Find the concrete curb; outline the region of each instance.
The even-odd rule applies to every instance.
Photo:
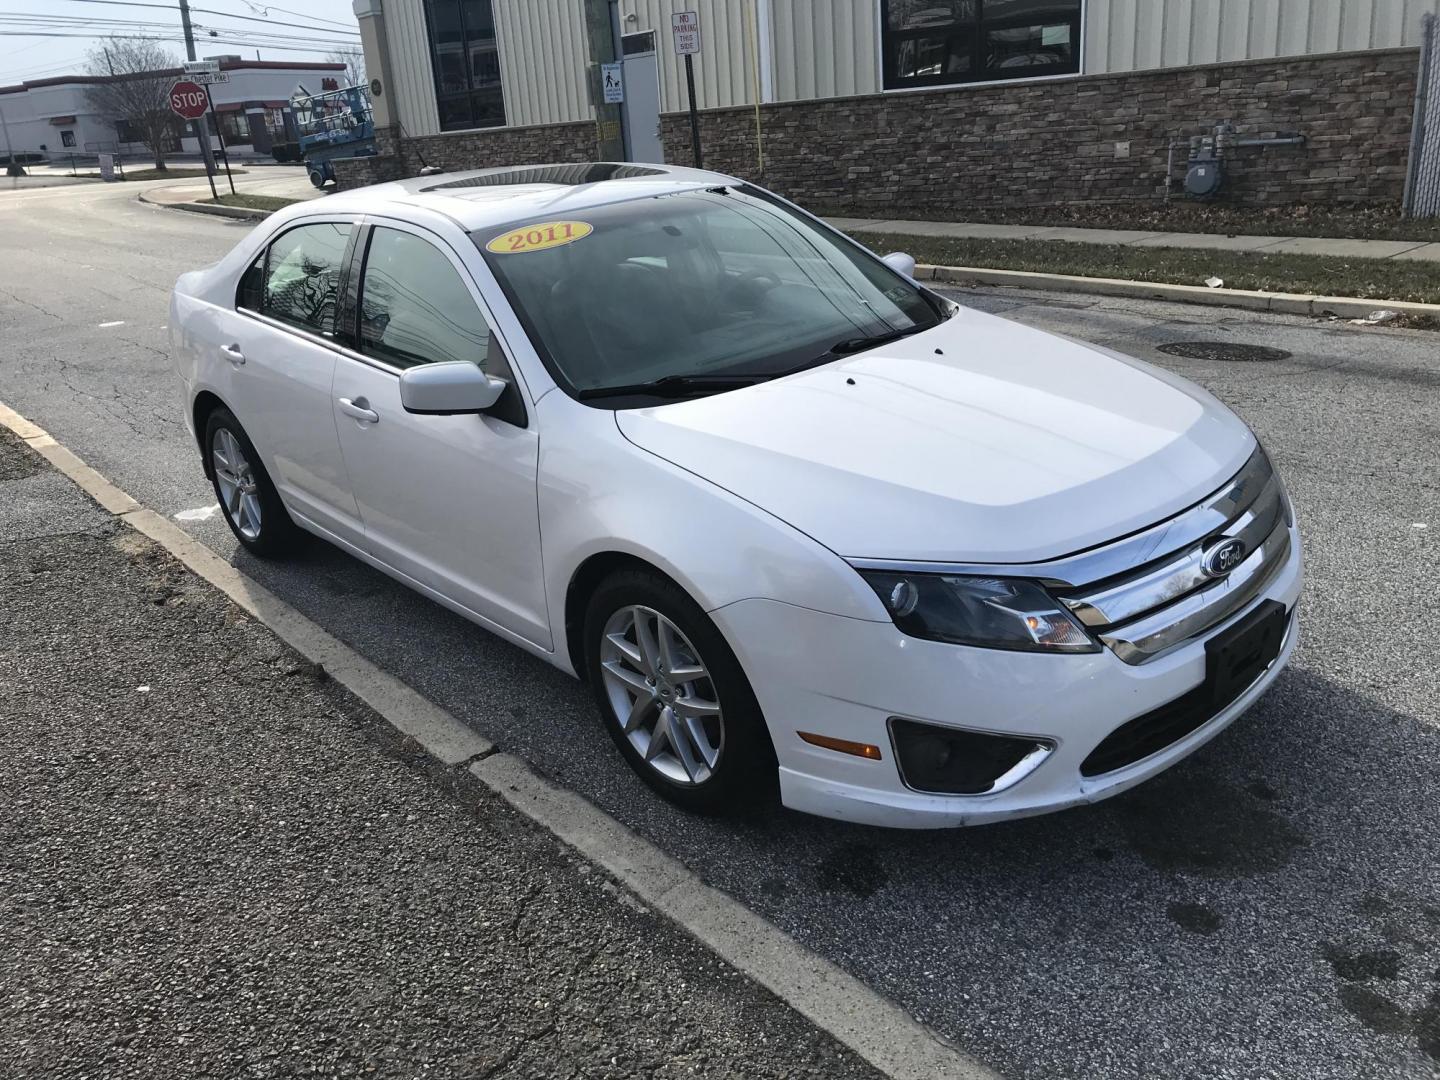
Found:
[[[1344,318],[1364,318],[1377,311],[1385,310],[1440,320],[1440,305],[1408,302],[1252,291],[1042,273],[985,268],[919,265],[915,277],[919,280],[963,285],[970,284],[1045,290],[1239,308],[1319,317],[1329,315]]]
[[[147,197],[147,193],[141,190],[137,197],[141,203],[166,209],[180,210],[195,213],[241,220],[260,221],[268,217],[274,211],[266,211],[191,202],[165,202]]]
[[[0,402],[0,425],[9,428],[111,513],[150,538],[275,633],[445,765],[464,768],[509,805],[616,878],[663,917],[671,920],[740,972],[755,980],[831,1037],[895,1080],[1001,1080],[1000,1075],[947,1043],[896,1005],[726,894],[707,885],[678,861],[579,795],[541,778],[517,757],[496,753],[493,744],[400,680],[370,662],[161,515],[142,506],[35,425]]]

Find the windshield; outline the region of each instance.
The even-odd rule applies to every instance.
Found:
[[[841,238],[774,201],[732,189],[709,189],[610,204],[477,233],[474,238],[559,383],[583,398],[602,396],[607,389],[632,387],[643,397],[645,386],[663,380],[695,386],[696,393],[732,388],[722,377],[734,376],[736,384],[793,371],[866,346],[871,338],[887,339],[933,327],[941,317],[915,284]]]

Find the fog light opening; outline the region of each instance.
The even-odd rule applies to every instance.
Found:
[[[890,724],[893,745],[902,779],[911,789],[934,794],[977,795],[989,794],[1019,781],[1033,769],[1053,747],[1052,743],[1028,738],[946,728],[893,717]],[[1020,768],[1029,760],[1030,767]]]

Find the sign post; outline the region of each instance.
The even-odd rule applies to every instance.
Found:
[[[170,109],[177,115],[192,122],[197,139],[203,151],[208,144],[208,134],[204,130],[201,121],[207,110],[209,100],[206,91],[194,82],[189,80],[179,80],[172,85],[169,96]],[[207,167],[207,175],[213,198],[218,201],[218,192],[215,187],[213,175]]]
[[[672,14],[672,30],[676,54],[684,57],[692,141],[693,164],[697,168],[703,168],[703,158],[700,139],[693,64],[693,56],[700,52],[700,26],[697,12],[688,11]]]
[[[192,82],[204,88],[208,112],[213,116],[222,159],[232,195],[236,194],[228,158],[228,149],[226,145],[221,124],[214,109],[210,86],[215,83],[229,82],[228,73],[221,72],[218,60],[188,61],[184,66],[185,73],[190,76]]]

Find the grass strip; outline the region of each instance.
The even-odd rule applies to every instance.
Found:
[[[183,179],[197,177],[203,177],[207,174],[204,169],[170,168],[164,170],[149,169],[128,169],[122,177],[117,170],[115,179],[127,181],[139,181],[169,179]],[[100,172],[77,173],[78,177],[98,179],[102,177]],[[232,175],[245,175],[245,169],[231,168]],[[223,179],[223,169],[216,173],[218,179]]]
[[[927,207],[915,205],[886,206],[882,215],[890,219],[947,221],[1028,226],[1087,228],[1239,235],[1318,237],[1440,242],[1440,218],[1404,218],[1398,203],[1288,205],[1269,207],[1245,207],[1177,199],[1168,206],[1149,203],[1094,203],[1033,207]],[[876,207],[828,207],[827,216],[877,217]]]
[[[302,200],[290,198],[255,194],[222,194],[218,198],[203,200],[208,203],[267,212],[281,209]]]
[[[1440,263],[1417,260],[1389,260],[1281,253],[1235,252],[1097,245],[1052,241],[945,238],[866,232],[854,238],[876,252],[906,251],[922,263],[1202,286],[1209,277],[1221,277],[1226,288],[1440,304]]]

